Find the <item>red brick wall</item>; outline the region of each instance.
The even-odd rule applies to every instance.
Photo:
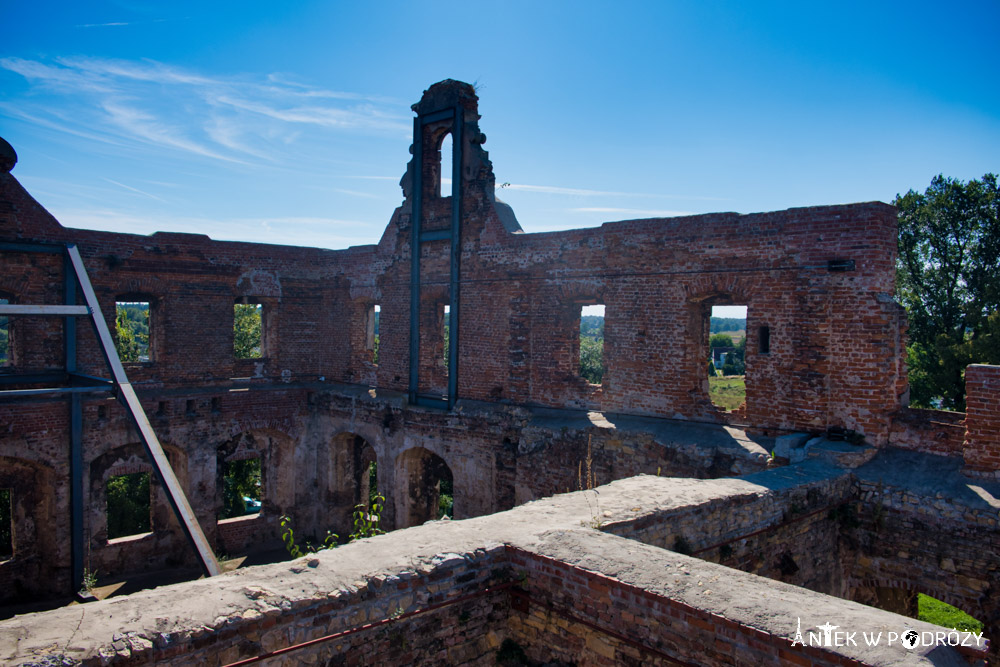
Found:
[[[966,433],[964,447],[966,470],[975,474],[996,477],[1000,471],[1000,366],[971,365],[966,368]]]

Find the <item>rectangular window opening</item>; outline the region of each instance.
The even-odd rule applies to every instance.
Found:
[[[220,520],[255,514],[261,511],[263,494],[261,468],[261,459],[257,457],[224,462],[223,475],[223,507],[219,516]]]
[[[150,472],[141,472],[113,476],[109,478],[106,485],[107,517],[107,532],[109,540],[151,532],[151,511]]]
[[[760,326],[758,332],[758,350],[760,354],[768,354],[770,351],[770,330],[768,326]]]
[[[712,307],[709,323],[708,356],[709,398],[716,407],[726,411],[732,411],[744,404],[746,395],[745,370],[747,310],[747,305],[717,305]]]
[[[604,356],[605,306],[601,304],[581,306],[579,321],[579,374],[592,385],[602,385],[605,367]]]
[[[9,317],[4,315],[0,317],[0,366],[10,366],[12,362]],[[10,303],[9,299],[5,298],[0,298],[0,305],[6,305]]]
[[[443,364],[445,368],[446,378],[450,371],[450,328],[451,318],[450,305],[443,305],[443,315],[442,319],[443,323],[442,333],[443,337]]]
[[[380,304],[374,304],[369,307],[366,316],[366,350],[370,351],[372,363],[377,365],[379,361]]]
[[[149,321],[150,305],[149,301],[116,301],[115,346],[122,363],[147,363],[151,361],[149,341],[150,337]]]
[[[13,494],[11,489],[0,489],[0,562],[10,560],[14,555],[13,524],[13,509],[12,498]]]
[[[263,308],[261,303],[235,303],[234,308],[234,356],[238,359],[250,359],[263,358]]]

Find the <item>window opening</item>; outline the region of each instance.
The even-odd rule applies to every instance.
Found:
[[[739,408],[745,401],[746,392],[745,377],[746,317],[747,307],[743,305],[712,306],[709,327],[708,353],[709,397],[716,407],[729,411]]]
[[[150,303],[146,301],[117,301],[116,308],[115,343],[118,354],[123,363],[146,363],[151,361],[149,343],[149,321]]]
[[[12,362],[9,319],[9,316],[0,316],[0,366],[9,366]],[[10,303],[9,298],[0,298],[0,305],[6,305]]]
[[[770,351],[770,331],[768,326],[760,326],[758,332],[758,351],[762,354],[768,354]]]
[[[589,383],[595,385],[602,385],[604,369],[604,346],[605,306],[601,304],[581,306],[579,322],[579,373]]]
[[[366,349],[371,351],[371,355],[372,363],[377,365],[379,361],[379,346],[380,304],[375,304],[369,307],[366,318]]]
[[[151,510],[150,475],[147,471],[113,476],[108,479],[106,486],[107,516],[107,531],[109,540],[151,532]]]
[[[259,513],[262,506],[262,489],[261,460],[258,456],[250,458],[224,462],[223,478],[223,508],[218,519],[225,519]]]
[[[452,134],[449,131],[442,139],[440,150],[440,163],[441,167],[440,174],[440,188],[439,197],[450,197],[452,193],[453,151]]]
[[[13,532],[12,489],[0,489],[0,562],[8,560],[12,558],[14,553]]]
[[[442,362],[444,366],[446,378],[450,373],[450,319],[450,305],[443,305],[442,327],[443,343],[443,358]]]
[[[234,308],[234,356],[238,359],[254,359],[263,357],[262,335],[263,321],[262,303],[235,303]]]

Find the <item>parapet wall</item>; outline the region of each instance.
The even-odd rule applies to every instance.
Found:
[[[259,567],[108,600],[0,621],[0,660],[12,666],[61,655],[73,664],[222,664],[273,653],[277,665],[311,662],[346,664],[493,664],[507,639],[534,661],[564,660],[582,664],[673,664],[726,665],[749,660],[764,664],[964,664],[964,656],[982,661],[986,645],[964,653],[949,646],[906,648],[885,638],[876,650],[862,644],[861,630],[939,632],[935,626],[749,574],[590,528],[588,522],[604,520],[624,533],[629,522],[667,516],[679,497],[741,511],[748,489],[755,489],[763,503],[790,506],[797,493],[791,475],[777,471],[757,476],[755,484],[740,480],[692,481],[645,476],[535,502],[496,515],[461,521],[441,521],[372,538],[291,562]],[[857,633],[859,645],[793,645],[796,629],[819,636],[818,624],[831,620]],[[839,484],[845,473],[814,462],[806,466],[813,487]],[[595,518],[593,501],[598,495],[602,506]],[[65,628],[77,628],[70,639]]]

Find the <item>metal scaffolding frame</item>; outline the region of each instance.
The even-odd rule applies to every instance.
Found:
[[[20,243],[2,242],[0,252],[62,254],[64,261],[64,305],[0,304],[0,316],[39,316],[64,317],[65,369],[63,373],[13,374],[0,376],[0,385],[61,384],[41,388],[0,390],[0,399],[28,399],[40,397],[66,395],[70,400],[70,471],[71,483],[72,583],[74,592],[82,587],[84,570],[82,395],[113,392],[125,409],[139,434],[157,477],[165,490],[172,509],[189,541],[196,552],[206,575],[213,576],[221,573],[221,568],[209,543],[127,376],[76,244]],[[112,376],[109,380],[77,372],[77,342],[76,321],[77,317],[90,317],[102,355]],[[85,306],[76,304],[78,290],[84,295]]]
[[[461,106],[451,107],[414,118],[414,163],[415,167],[412,210],[410,341],[409,401],[413,404],[451,409],[457,400],[459,313],[459,275],[461,251],[460,237],[463,149],[462,131],[463,127],[463,112]],[[448,379],[447,394],[444,398],[419,392],[420,318],[420,252],[422,243],[439,240],[450,240],[449,322]],[[448,120],[452,121],[452,179],[451,226],[448,230],[423,231],[423,132],[424,126]]]

